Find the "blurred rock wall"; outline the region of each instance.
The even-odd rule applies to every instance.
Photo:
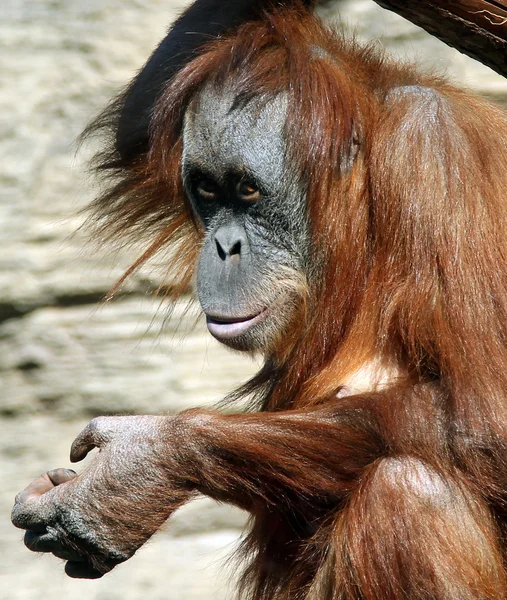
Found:
[[[105,599],[219,599],[234,596],[227,584],[229,570],[221,568],[222,558],[232,550],[245,520],[241,513],[202,498],[178,513],[167,528],[131,560],[100,581],[84,582],[68,580],[56,559],[34,556],[22,547],[22,534],[9,525],[8,516],[14,493],[47,468],[68,465],[68,449],[75,435],[91,416],[108,413],[173,412],[194,405],[214,402],[255,370],[253,362],[220,348],[204,330],[202,322],[192,329],[195,314],[184,314],[184,306],[177,306],[175,318],[168,320],[164,308],[146,293],[158,283],[157,272],[143,272],[131,279],[126,289],[131,293],[103,306],[96,305],[136,253],[132,248],[104,255],[104,249],[87,244],[85,235],[76,231],[83,220],[78,211],[94,196],[93,184],[85,175],[86,150],[75,155],[75,139],[88,121],[142,64],[184,3],[154,0],[3,0],[0,7],[0,376],[0,463],[4,477],[0,501],[0,600]],[[400,57],[416,59],[431,68],[446,69],[452,78],[501,102],[506,99],[507,83],[488,69],[457,53],[402,19],[378,7],[370,0],[331,1],[319,9],[325,19],[335,19],[339,5],[342,24],[363,40],[377,38]]]

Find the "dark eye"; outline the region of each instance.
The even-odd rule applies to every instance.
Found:
[[[260,192],[257,186],[251,181],[244,180],[238,183],[237,190],[237,194],[239,199],[246,202],[257,202],[260,198]]]
[[[219,190],[217,185],[212,179],[208,178],[201,178],[197,183],[194,189],[195,191],[195,195],[201,199],[207,202],[212,202],[217,198]]]

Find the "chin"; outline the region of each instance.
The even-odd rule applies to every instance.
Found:
[[[257,352],[263,349],[264,347],[263,343],[257,340],[254,335],[244,334],[233,338],[223,339],[213,334],[210,334],[216,339],[227,347],[240,352],[253,353]]]

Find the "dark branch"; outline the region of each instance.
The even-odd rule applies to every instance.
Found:
[[[423,2],[419,0],[375,0],[379,5],[396,13],[406,18],[449,45],[483,63],[502,75],[507,76],[507,0],[431,0]]]

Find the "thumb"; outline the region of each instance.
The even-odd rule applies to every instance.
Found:
[[[105,424],[109,419],[106,417],[97,417],[90,422],[76,438],[71,446],[70,455],[70,462],[77,462],[83,460],[92,449],[96,448],[101,448],[106,445],[110,438],[111,431]]]

